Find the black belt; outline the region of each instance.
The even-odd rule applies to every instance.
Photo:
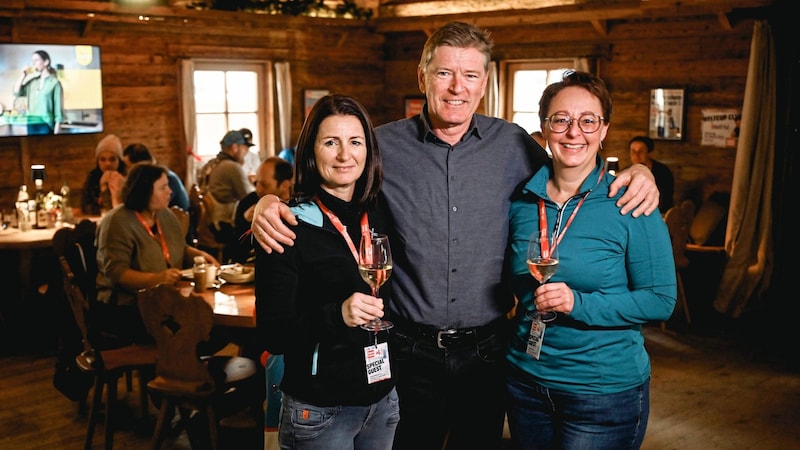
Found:
[[[428,342],[436,345],[440,349],[445,349],[473,345],[503,331],[507,323],[507,319],[504,317],[499,318],[485,325],[479,327],[438,329],[431,326],[419,324],[401,319],[397,317],[390,319],[394,322],[398,333],[406,335],[419,341]]]

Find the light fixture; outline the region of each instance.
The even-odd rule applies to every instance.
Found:
[[[31,166],[31,177],[34,182],[38,185],[46,179],[46,172],[44,164],[35,164]]]
[[[616,175],[616,172],[619,171],[619,161],[618,157],[607,157],[605,161],[605,168],[608,173],[612,175]]]

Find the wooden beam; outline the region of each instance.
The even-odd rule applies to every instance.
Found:
[[[601,36],[606,37],[608,33],[608,25],[606,20],[592,20],[591,23],[593,27]]]
[[[727,31],[731,31],[732,27],[729,19],[726,13],[724,12],[719,12],[717,15],[719,22],[724,30]]]

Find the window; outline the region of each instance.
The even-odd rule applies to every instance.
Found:
[[[561,79],[564,71],[574,69],[577,61],[573,59],[556,59],[549,60],[512,61],[502,62],[501,71],[504,75],[504,92],[506,101],[503,113],[505,118],[510,121],[518,124],[530,133],[541,130],[539,115],[539,101],[546,86]]]
[[[274,153],[274,144],[265,137],[273,135],[271,128],[272,118],[268,108],[271,103],[267,97],[273,90],[266,87],[271,83],[270,70],[271,65],[261,63],[200,62],[195,61],[193,71],[195,126],[197,137],[197,147],[194,152],[205,161],[216,155],[220,150],[219,142],[227,131],[245,128],[252,130],[254,146],[249,150],[258,154],[261,159]]]

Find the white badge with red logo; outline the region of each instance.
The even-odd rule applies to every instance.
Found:
[[[388,344],[385,342],[375,345],[368,346],[364,348],[366,364],[367,380],[369,384],[389,379],[391,378],[391,374],[388,351]]]
[[[538,316],[533,319],[528,340],[526,353],[528,354],[537,360],[539,359],[542,343],[544,336],[546,325]]]

